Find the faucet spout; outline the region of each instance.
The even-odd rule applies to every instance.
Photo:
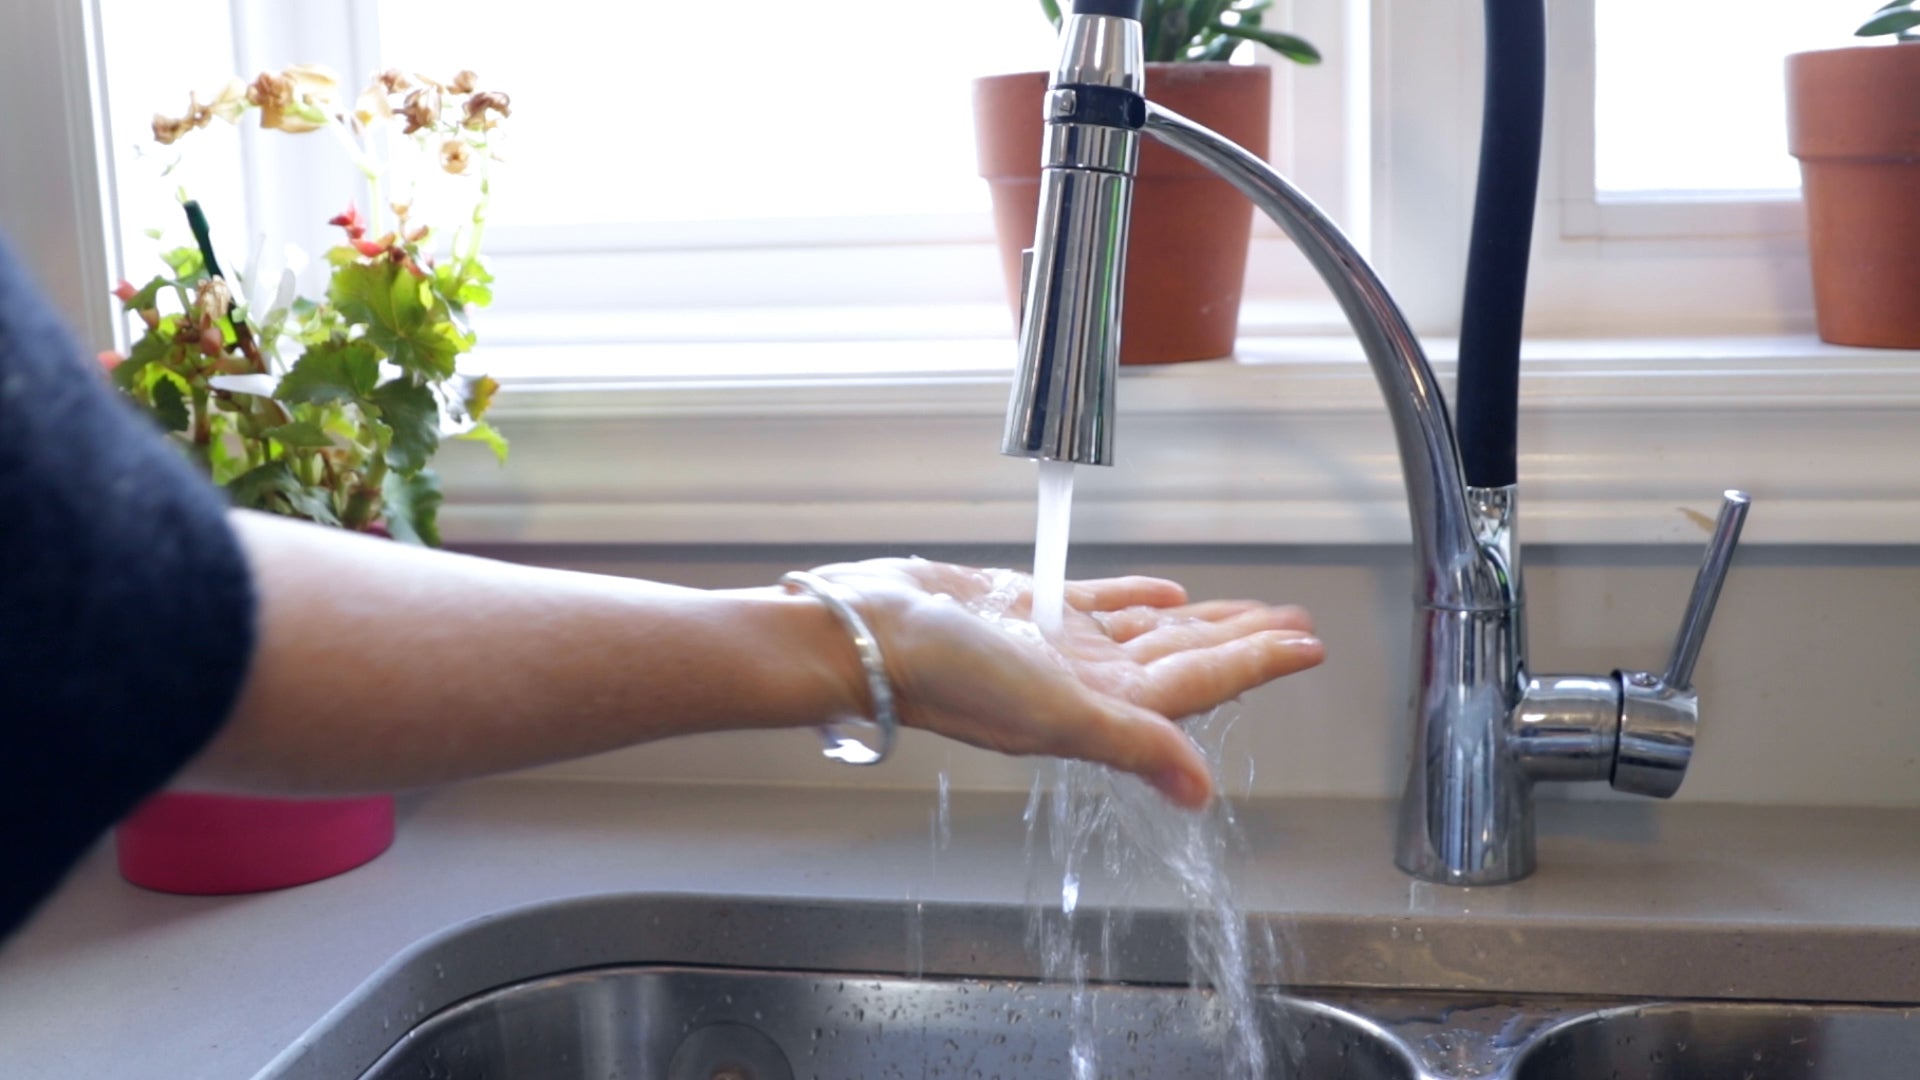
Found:
[[[1059,55],[1045,100],[1045,141],[1034,246],[1027,253],[1019,336],[1020,360],[1007,414],[1002,450],[1005,455],[1096,465],[1111,465],[1128,229],[1142,124],[1145,118],[1143,38],[1138,0],[1076,0],[1061,29]]]
[[[1332,291],[1358,338],[1383,393],[1398,444],[1410,514],[1417,573],[1417,603],[1449,611],[1499,611],[1511,607],[1515,599],[1503,572],[1484,555],[1478,539],[1445,399],[1419,341],[1387,289],[1337,226],[1309,199],[1262,159],[1214,132],[1167,109],[1148,104],[1146,132],[1211,169],[1244,194],[1287,233]]]

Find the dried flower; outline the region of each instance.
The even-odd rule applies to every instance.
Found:
[[[324,104],[330,102],[338,86],[338,79],[327,69],[308,65],[287,67],[281,74],[262,72],[247,89],[247,100],[261,109],[261,127],[299,133],[320,129],[328,122]]]
[[[215,116],[229,123],[235,123],[246,109],[248,103],[247,84],[238,79],[229,79],[207,108]]]
[[[463,126],[470,130],[487,130],[498,122],[487,118],[488,111],[497,113],[502,118],[511,117],[510,99],[505,93],[494,91],[484,91],[472,94],[464,104]]]
[[[440,148],[440,157],[442,168],[448,173],[458,175],[466,172],[472,161],[471,151],[464,141],[456,138],[445,141]]]
[[[155,141],[162,145],[170,145],[193,128],[186,118],[171,118],[157,112],[152,119],[152,130]]]
[[[376,83],[361,92],[355,104],[355,119],[363,126],[372,124],[377,121],[388,119],[395,115],[387,93]]]
[[[412,88],[412,84],[405,74],[395,68],[390,68],[376,75],[376,83],[388,94],[393,94]]]
[[[440,108],[439,94],[436,89],[420,88],[409,93],[399,113],[407,120],[403,133],[411,135],[420,130],[430,128],[437,122]]]
[[[468,94],[473,92],[477,84],[477,75],[473,70],[463,69],[453,79],[448,88],[455,93]]]
[[[225,281],[221,278],[210,276],[201,281],[195,289],[194,307],[199,312],[203,323],[209,323],[213,320],[229,317],[232,306],[232,295]]]

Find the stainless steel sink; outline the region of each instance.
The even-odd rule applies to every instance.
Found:
[[[1064,985],[970,980],[914,980],[821,974],[657,968],[612,968],[538,980],[483,995],[437,1015],[408,1034],[366,1074],[366,1080],[463,1080],[485,1076],[569,1080],[658,1077],[667,1080],[791,1080],[808,1077],[873,1078],[895,1076],[972,1078],[1071,1077],[1072,1072],[1074,993]],[[1225,1074],[1221,1023],[1210,998],[1181,988],[1105,986],[1090,991],[1090,1056],[1097,1076],[1214,1080]],[[1391,1038],[1360,1019],[1320,1003],[1275,997],[1265,1002],[1265,1025],[1277,1075],[1362,1080],[1415,1080],[1419,1069]]]
[[[1076,1029],[1103,1079],[1224,1076],[1228,1036],[1212,995],[1188,987],[1187,922],[1179,912],[1140,911],[1108,926],[1101,912],[1084,912],[1075,926],[1101,977],[1081,993],[1044,977],[1026,944],[1026,912],[1018,907],[607,895],[539,906],[457,927],[398,956],[263,1071],[261,1080],[754,1080],[880,1080],[891,1077],[1023,1080],[1072,1076]],[[1273,1077],[1307,1080],[1903,1080],[1920,1075],[1920,1013],[1902,1007],[1705,1001],[1675,1002],[1396,990],[1377,987],[1265,990],[1258,1007]]]
[[[1746,1003],[1678,1003],[1608,1009],[1548,1031],[1517,1061],[1511,1080],[1690,1080],[1696,1078],[1739,1080],[1908,1080],[1920,1074],[1920,1021],[1910,1009]]]

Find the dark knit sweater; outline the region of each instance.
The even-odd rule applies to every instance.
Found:
[[[5,245],[0,243],[0,747],[0,938],[14,930],[98,838],[206,744],[233,705],[247,668],[254,637],[254,603],[249,574],[220,497],[148,423],[115,393]]]

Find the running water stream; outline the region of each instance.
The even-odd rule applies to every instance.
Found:
[[[1025,813],[1029,896],[1028,945],[1039,955],[1046,977],[1070,982],[1072,988],[1072,1080],[1098,1077],[1095,999],[1087,990],[1088,978],[1111,978],[1114,934],[1125,930],[1123,913],[1108,913],[1100,928],[1097,968],[1076,929],[1083,875],[1097,851],[1100,871],[1118,889],[1113,904],[1122,908],[1155,879],[1174,884],[1186,909],[1192,982],[1213,992],[1207,1006],[1223,1035],[1224,1076],[1239,1080],[1265,1076],[1268,1056],[1256,1006],[1253,951],[1249,947],[1246,921],[1235,903],[1226,872],[1227,855],[1242,842],[1230,806],[1221,798],[1199,813],[1176,809],[1147,783],[1084,761],[1050,761],[1037,774]],[[1041,461],[1031,620],[1047,641],[1058,642],[1064,625],[1064,588],[1073,479],[1072,463]],[[1233,721],[1228,708],[1189,721],[1188,729],[1209,760],[1218,787],[1224,738]],[[1277,954],[1269,937],[1259,961],[1263,974],[1277,974]],[[1047,840],[1044,863],[1036,839],[1044,822]]]

